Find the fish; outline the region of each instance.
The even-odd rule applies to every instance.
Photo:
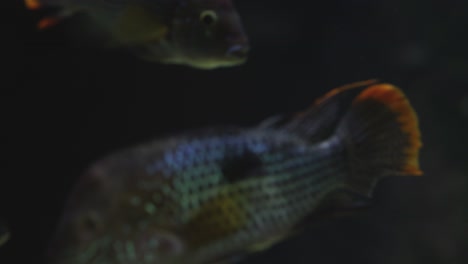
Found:
[[[207,70],[223,67],[230,67],[243,64],[247,59],[250,48],[249,41],[244,29],[240,16],[231,0],[24,0],[26,7],[31,10],[39,10],[47,7],[59,9],[55,13],[40,20],[36,26],[40,29],[47,29],[76,14],[85,14],[91,26],[89,31],[97,31],[99,36],[105,36],[105,46],[117,48],[124,48],[138,57],[146,61],[189,66],[194,68]]]
[[[10,238],[10,234],[9,230],[7,226],[4,222],[5,221],[0,220],[0,247],[7,243],[8,242]]]
[[[371,80],[351,84],[331,90],[302,112],[272,116],[252,127],[232,126],[216,126],[185,131],[123,148],[102,157],[85,169],[73,188],[64,207],[64,211],[48,249],[47,257],[51,264],[102,264],[111,263],[140,264],[191,264],[233,263],[266,250],[277,243],[299,233],[312,223],[316,213],[333,207],[352,206],[353,196],[358,206],[363,199],[371,200],[375,187],[380,180],[392,176],[419,176],[423,174],[419,164],[419,152],[422,144],[417,115],[403,91],[394,85]]]

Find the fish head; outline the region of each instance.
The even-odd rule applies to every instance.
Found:
[[[178,264],[180,257],[185,251],[185,245],[178,235],[169,227],[153,222],[151,209],[145,199],[150,193],[138,192],[127,176],[138,172],[130,171],[117,161],[113,160],[107,164],[101,163],[91,168],[78,182],[70,197],[54,238],[48,250],[48,263],[59,264],[98,264],[111,263],[140,264]],[[158,219],[164,222],[168,220],[162,217]]]
[[[231,0],[188,0],[183,2],[177,12],[173,23],[172,34],[172,41],[185,62],[189,62],[193,67],[207,69],[239,65],[245,62],[250,48],[248,38],[244,30],[240,17]]]

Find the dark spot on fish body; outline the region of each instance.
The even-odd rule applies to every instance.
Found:
[[[254,153],[246,149],[241,155],[229,158],[223,161],[221,166],[221,170],[225,180],[230,183],[234,183],[245,179],[254,174],[261,167],[262,163],[261,159]]]

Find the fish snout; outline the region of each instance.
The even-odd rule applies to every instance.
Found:
[[[235,44],[230,46],[227,50],[226,55],[229,57],[238,58],[242,58],[240,59],[246,58],[250,49],[250,47],[247,43],[245,44]]]

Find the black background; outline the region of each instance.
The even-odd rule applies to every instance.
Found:
[[[2,86],[0,100],[2,166],[0,170],[0,215],[7,219],[13,237],[0,251],[0,263],[43,263],[42,254],[58,220],[64,201],[73,183],[89,164],[106,154],[121,148],[176,132],[213,125],[230,124],[249,126],[273,114],[294,112],[305,108],[317,97],[334,87],[356,81],[375,78],[398,85],[405,91],[419,115],[424,146],[421,155],[421,164],[426,176],[388,179],[379,185],[375,194],[375,207],[364,213],[316,223],[306,232],[263,253],[248,259],[245,263],[370,263],[394,264],[468,263],[468,101],[468,2],[451,0],[443,1],[402,0],[258,1],[238,0],[236,3],[251,41],[252,49],[248,62],[240,67],[203,71],[181,66],[163,65],[141,61],[123,52],[78,44],[66,35],[75,19],[71,19],[45,32],[36,32],[35,25],[44,12],[32,12],[25,9],[21,1],[4,1],[0,10],[3,18],[1,37],[2,51],[1,66]]]

